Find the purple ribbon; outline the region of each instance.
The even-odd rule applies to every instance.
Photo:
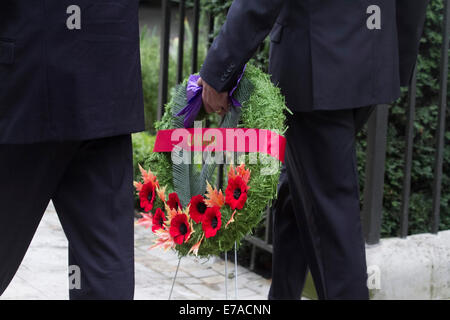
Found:
[[[191,128],[202,106],[202,95],[203,87],[198,85],[197,83],[200,77],[199,75],[190,75],[187,86],[187,97],[188,103],[181,111],[176,114],[177,117],[185,115],[184,122],[184,128]],[[231,104],[235,107],[242,107],[239,101],[234,98],[233,95],[242,79],[245,72],[246,67],[245,65],[243,71],[238,80],[235,86],[229,93]]]

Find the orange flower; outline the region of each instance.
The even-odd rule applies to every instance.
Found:
[[[198,241],[195,245],[194,244],[191,248],[188,253],[189,255],[192,251],[193,254],[197,256],[198,254],[199,249],[202,242],[205,236],[205,234],[203,234],[202,237],[199,242]]]
[[[140,192],[142,190],[143,184],[143,183],[138,182],[134,181],[133,184],[137,192]]]
[[[157,235],[157,240],[156,238],[155,243],[151,248],[151,249],[156,248],[161,248],[164,250],[175,248],[176,245],[169,231],[165,229],[158,229],[160,230],[156,230],[155,234]]]
[[[139,169],[141,173],[143,180],[144,184],[151,182],[153,183],[151,184],[156,184],[157,187],[159,187],[158,180],[157,182],[157,177],[152,173],[150,169],[147,171],[144,170],[141,165],[139,165]]]
[[[150,214],[143,213],[141,213],[139,214],[143,217],[137,221],[137,225],[144,226],[146,229],[152,227],[153,223],[153,218],[150,212]]]
[[[249,169],[247,170],[246,171],[245,166],[246,165],[242,164],[240,166],[236,168],[237,175],[241,176],[241,177],[247,185],[250,179],[251,173]]]
[[[218,190],[214,188],[207,182],[207,191],[205,197],[206,197],[205,204],[209,207],[216,207],[214,206],[221,208],[224,204],[225,202],[225,198],[221,190],[218,191]]]
[[[249,182],[251,174],[250,170],[246,170],[245,168],[245,164],[241,164],[241,165],[236,168],[236,170],[231,164],[230,166],[228,174],[228,179],[234,179],[238,176],[240,176],[246,185]]]
[[[165,193],[166,191],[166,187],[162,187],[164,188],[157,188],[157,194],[161,201],[165,203],[166,201],[166,197]]]
[[[227,229],[229,225],[230,224],[234,222],[235,222],[234,217],[237,211],[235,209],[230,219],[227,223],[225,227],[225,229]]]

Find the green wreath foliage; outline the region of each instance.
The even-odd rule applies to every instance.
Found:
[[[232,249],[235,243],[239,246],[243,238],[252,232],[255,227],[260,223],[266,208],[275,199],[279,175],[280,162],[276,161],[276,170],[274,174],[260,174],[266,165],[260,161],[252,164],[249,160],[252,155],[248,153],[245,156],[245,167],[251,171],[247,201],[242,210],[237,210],[233,222],[226,227],[227,222],[231,219],[233,212],[229,206],[225,205],[221,208],[222,220],[222,226],[215,236],[210,238],[203,238],[203,232],[201,224],[192,223],[193,233],[188,241],[174,247],[180,256],[188,255],[193,245],[202,240],[197,255],[203,257],[219,254]],[[236,108],[225,117],[222,126],[227,127],[268,129],[282,135],[286,132],[285,115],[288,110],[283,96],[278,88],[271,83],[269,75],[252,65],[248,65],[234,96],[242,104],[242,108]],[[179,195],[183,208],[187,207],[190,197],[200,194],[205,194],[206,182],[217,187],[218,166],[206,169],[211,171],[203,175],[205,165],[201,166],[194,164],[188,165],[184,168],[174,168],[170,153],[152,153],[145,162],[144,167],[151,170],[157,177],[160,186],[166,186],[167,193],[175,192]],[[157,130],[171,129],[183,127],[183,118],[175,117],[176,113],[187,104],[186,93],[187,79],[182,84],[175,88],[172,99],[165,107],[165,112],[161,121],[156,124]],[[202,113],[196,118],[212,127],[219,126],[219,116]],[[224,184],[220,189],[225,193],[229,166],[224,164]],[[197,190],[191,189],[193,193],[184,196],[180,196],[189,188],[188,183],[196,185]],[[205,178],[209,181],[197,181]],[[197,189],[200,184],[202,189]]]

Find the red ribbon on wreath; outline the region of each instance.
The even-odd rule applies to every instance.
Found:
[[[184,129],[176,129],[162,130],[158,131],[153,152],[172,152],[176,147],[188,151],[221,151],[253,153],[254,152],[267,154],[275,158],[284,163],[285,157],[286,139],[282,136],[272,131],[265,129],[225,128],[194,128]]]

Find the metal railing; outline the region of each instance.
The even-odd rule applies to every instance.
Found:
[[[183,67],[185,32],[185,27],[184,22],[186,15],[187,4],[194,11],[194,24],[192,41],[191,68],[191,73],[195,73],[198,72],[198,52],[199,38],[200,16],[200,0],[193,0],[189,1],[183,0],[174,1],[168,0],[161,0],[162,17],[160,43],[160,54],[161,60],[158,103],[159,106],[157,115],[159,120],[161,119],[163,112],[163,106],[167,103],[168,95],[168,85],[169,77],[168,73],[169,65],[170,34],[171,20],[171,8],[172,4],[178,4],[179,24],[178,37],[179,41],[178,45],[177,68],[177,82],[180,83],[183,79]]]
[[[387,146],[388,106],[383,105],[378,107],[369,121],[366,178],[364,189],[364,201],[362,213],[363,230],[367,244],[375,244],[379,242],[381,233],[383,200],[386,146]],[[445,124],[447,105],[448,57],[450,30],[450,9],[449,0],[444,0],[444,10],[440,67],[438,126],[436,133],[436,148],[434,164],[432,197],[433,201],[431,216],[432,220],[431,232],[435,234],[439,232],[444,152],[445,130]],[[400,219],[400,237],[405,238],[409,233],[409,214],[411,187],[411,180],[415,111],[416,113],[417,69],[415,69],[408,91],[408,99],[407,120],[405,136],[406,142],[404,161],[403,189],[402,193]]]
[[[389,105],[379,105],[374,112],[368,122],[367,139],[367,147],[366,178],[364,188],[364,200],[362,212],[363,231],[367,244],[377,244],[380,239],[382,222],[383,196],[389,115]],[[161,31],[161,63],[158,118],[163,114],[163,105],[167,102],[168,92],[168,72],[170,37],[171,6],[178,7],[178,14],[180,21],[178,33],[179,38],[177,76],[178,83],[183,80],[183,65],[185,25],[184,21],[187,9],[193,10],[194,22],[192,45],[191,73],[199,72],[197,63],[198,53],[200,17],[201,9],[199,0],[181,1],[162,0],[162,13],[163,19]],[[445,130],[445,121],[447,101],[448,56],[450,29],[450,8],[448,0],[444,0],[445,5],[444,12],[443,41],[441,53],[438,128],[436,134],[436,149],[434,171],[432,220],[432,232],[437,233],[439,229],[441,192],[443,169]],[[400,236],[405,238],[408,234],[409,211],[411,187],[411,174],[413,159],[413,147],[414,125],[416,106],[416,72],[415,70],[409,88],[406,132],[406,146],[404,158],[405,163],[404,168],[403,187],[401,203],[400,224]],[[253,246],[252,263],[254,265],[255,249],[257,247],[272,253],[271,236],[271,212],[268,208],[265,223],[265,234],[263,239],[253,236],[246,237]],[[209,18],[207,27],[210,35],[214,29],[214,17],[206,13]],[[211,35],[207,43],[211,45]]]

